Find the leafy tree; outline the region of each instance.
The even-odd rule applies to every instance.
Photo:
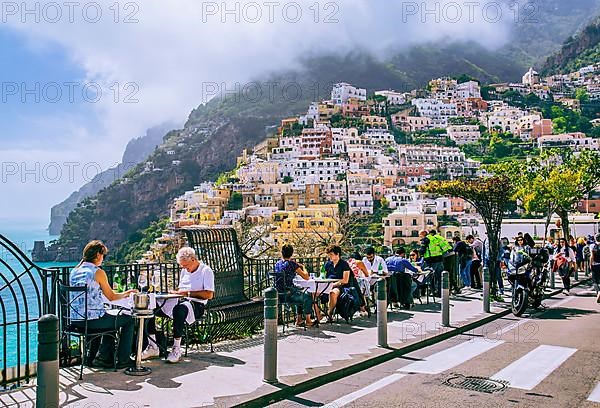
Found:
[[[282,183],[286,184],[291,183],[295,180],[290,176],[284,176],[282,180]]]
[[[582,87],[583,88],[577,88],[575,92],[575,98],[581,103],[586,103],[590,101],[589,95],[587,91],[587,89]]]
[[[513,195],[514,185],[510,178],[505,176],[492,176],[478,179],[459,179],[447,181],[430,181],[420,187],[420,191],[452,197],[459,197],[472,204],[481,216],[486,228],[490,250],[489,263],[492,291],[495,297],[497,290],[497,277],[499,273],[499,264],[493,260],[498,259],[501,227],[505,212],[508,208],[508,197]]]

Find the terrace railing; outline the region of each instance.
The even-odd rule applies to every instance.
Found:
[[[0,381],[0,390],[23,386],[37,373],[37,320],[46,313],[57,313],[57,296],[56,289],[58,280],[68,282],[69,273],[75,265],[49,268],[42,268],[32,262],[27,255],[8,239],[0,234],[0,337],[2,341],[0,345],[0,367],[2,374]],[[107,264],[102,266],[113,288],[122,290],[138,288],[138,276],[145,273],[150,283],[152,274],[159,274],[160,282],[154,290],[164,292],[178,286],[180,268],[174,261],[150,264]],[[249,298],[259,298],[270,283],[269,275],[278,259],[256,259],[243,256],[244,274],[244,289]],[[301,258],[296,260],[303,264],[309,273],[318,273],[323,261],[321,258]],[[65,342],[62,346],[62,351],[71,346]]]

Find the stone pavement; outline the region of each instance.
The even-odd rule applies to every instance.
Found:
[[[133,377],[125,375],[121,371],[85,369],[83,381],[77,382],[78,367],[61,370],[61,406],[87,408],[198,407],[209,406],[228,407],[279,390],[282,384],[293,385],[337,369],[350,366],[415,342],[438,335],[444,332],[490,316],[483,312],[481,291],[464,291],[461,295],[451,297],[450,328],[441,327],[440,303],[421,304],[409,311],[389,311],[388,316],[388,329],[389,349],[377,348],[376,317],[355,318],[351,325],[343,322],[322,325],[318,328],[286,330],[285,335],[281,334],[278,343],[278,377],[281,384],[277,386],[265,384],[262,380],[263,372],[263,355],[262,336],[258,335],[252,338],[221,343],[216,346],[214,354],[207,350],[193,350],[181,363],[172,365],[158,359],[144,363],[154,371],[146,377]],[[31,407],[35,398],[35,385],[16,392],[0,394],[0,407]],[[491,312],[496,315],[509,307],[509,303],[493,303]]]

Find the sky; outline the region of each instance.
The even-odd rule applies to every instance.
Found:
[[[491,48],[501,46],[507,41],[515,13],[496,2],[411,1],[393,2],[388,0],[300,1],[241,1],[153,0],[116,2],[111,0],[72,2],[1,2],[0,10],[0,226],[38,225],[47,227],[51,206],[61,201],[98,173],[118,164],[128,140],[144,135],[146,129],[168,121],[183,123],[191,110],[215,95],[247,84],[264,73],[296,67],[301,56],[322,53],[342,53],[363,48],[383,58],[389,50],[424,42],[444,39],[471,40]]]

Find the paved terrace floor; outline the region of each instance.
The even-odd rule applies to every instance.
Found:
[[[85,408],[198,407],[228,407],[255,397],[273,392],[280,388],[263,383],[263,353],[262,336],[258,335],[252,338],[221,343],[216,346],[214,354],[207,350],[191,350],[186,358],[178,364],[168,364],[161,360],[147,361],[144,365],[151,367],[154,372],[144,377],[130,377],[121,371],[85,369],[82,382],[77,381],[78,367],[61,369],[61,406]],[[280,334],[278,345],[278,376],[280,383],[292,385],[336,369],[349,366],[391,351],[376,347],[377,339],[376,317],[372,314],[371,318],[357,318],[349,325],[343,321],[305,330],[286,330],[286,335]],[[441,327],[440,303],[421,304],[417,304],[411,311],[389,311],[388,316],[388,336],[390,348],[398,348],[451,329]],[[451,327],[460,327],[488,316],[483,310],[481,291],[463,290],[462,294],[451,297]],[[35,399],[35,383],[16,392],[0,394],[0,407],[33,407]],[[491,313],[498,313],[506,309],[510,303],[493,303]]]

